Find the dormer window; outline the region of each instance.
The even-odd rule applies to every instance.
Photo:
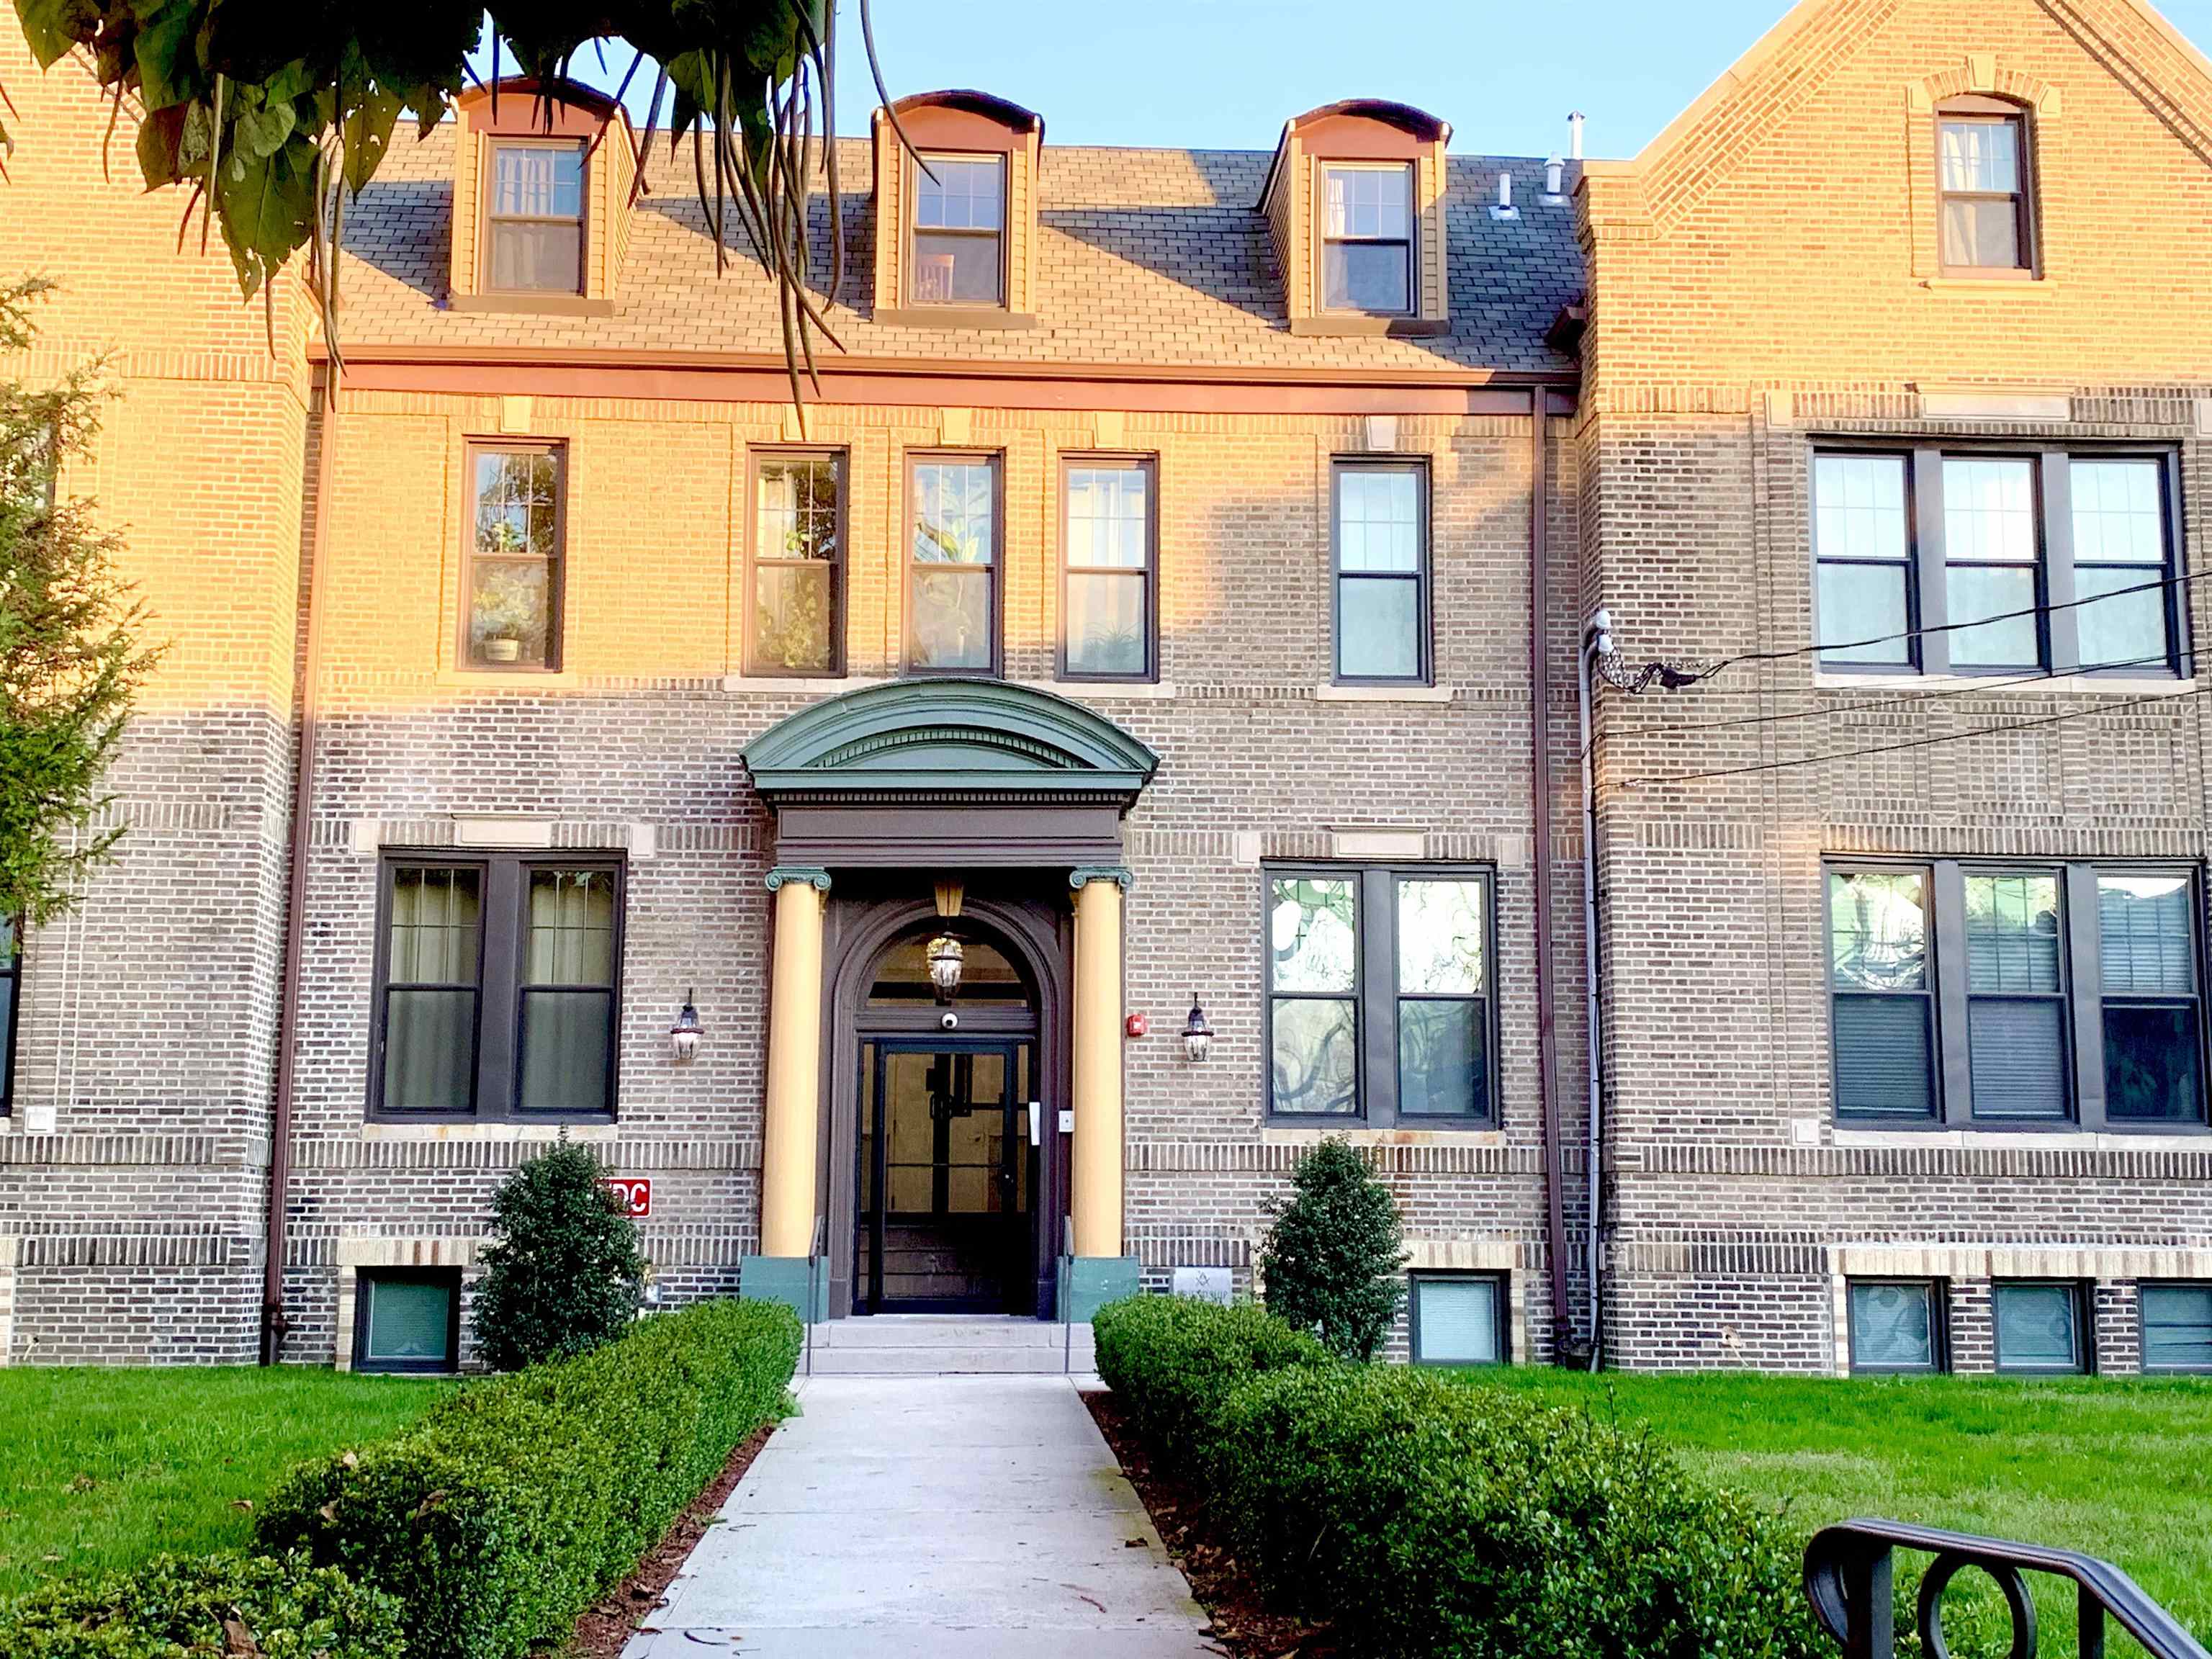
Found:
[[[584,147],[580,143],[498,141],[488,146],[490,178],[486,197],[486,291],[577,294],[583,292]]]
[[[1326,310],[1401,316],[1413,310],[1413,181],[1411,164],[1323,164],[1323,306]]]
[[[996,307],[1005,304],[1006,157],[1002,156],[924,153],[915,171],[911,304]]]
[[[1963,98],[1943,104],[1937,112],[1941,260],[1944,270],[1981,276],[2032,274],[2035,263],[2029,196],[2029,162],[2027,124],[2021,107],[1994,98]]]

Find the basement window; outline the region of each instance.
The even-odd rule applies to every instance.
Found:
[[[2139,1287],[2142,1328],[2142,1364],[2146,1372],[2212,1372],[2212,1283],[2143,1283]]]
[[[2089,1370],[2083,1290],[2078,1282],[2002,1282],[1992,1286],[1996,1368],[1999,1371],[2033,1374],[2081,1374]]]
[[[361,1273],[357,1288],[353,1369],[359,1371],[398,1373],[450,1372],[458,1369],[460,1287],[458,1269],[441,1270],[386,1270]]]
[[[1942,1281],[1930,1279],[1853,1280],[1847,1286],[1850,1369],[1854,1374],[1905,1374],[1936,1372],[1948,1369]]]
[[[1503,1274],[1415,1273],[1409,1279],[1409,1339],[1412,1358],[1415,1364],[1462,1366],[1495,1365],[1507,1363],[1510,1354],[1505,1324],[1507,1304],[1506,1282]]]

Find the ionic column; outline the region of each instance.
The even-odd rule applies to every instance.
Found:
[[[1124,1255],[1122,1012],[1123,889],[1130,878],[1127,869],[1083,866],[1070,874],[1074,892],[1074,988],[1072,1036],[1073,1136],[1071,1191],[1074,1259],[1065,1292],[1071,1299],[1070,1317],[1086,1321],[1100,1303],[1136,1289],[1136,1262]]]
[[[765,1258],[803,1259],[811,1255],[815,1233],[820,1104],[822,973],[824,903],[831,878],[821,869],[778,866],[766,878],[775,901],[763,1155],[761,1253]]]

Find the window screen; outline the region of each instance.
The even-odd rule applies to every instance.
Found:
[[[1871,1372],[1930,1372],[1944,1368],[1938,1283],[1922,1280],[1892,1282],[1853,1281],[1848,1288],[1851,1370]]]
[[[2140,1285],[2142,1365],[2146,1371],[2212,1371],[2212,1284],[2143,1282]]]
[[[2078,1372],[2086,1370],[2086,1349],[2081,1329],[2080,1288],[2071,1283],[1999,1284],[1993,1286],[1997,1368],[2001,1370],[2048,1372]]]
[[[1497,1277],[1414,1275],[1410,1285],[1410,1326],[1414,1362],[1421,1364],[1474,1365],[1501,1364],[1509,1358],[1504,1334],[1504,1282]]]

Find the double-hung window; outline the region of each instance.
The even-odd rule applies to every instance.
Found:
[[[746,590],[745,671],[757,675],[836,675],[842,668],[843,644],[845,461],[840,452],[756,453],[751,463],[752,526],[750,581]]]
[[[1371,1123],[1462,1127],[1494,1124],[1497,1110],[1494,886],[1490,872],[1449,866],[1270,868],[1266,876],[1269,1111],[1283,1118],[1364,1119]]]
[[[910,298],[913,304],[992,307],[1005,304],[1006,161],[1002,155],[940,154],[923,155],[913,169],[915,204],[912,235],[913,271]]]
[[[1147,680],[1156,677],[1155,471],[1148,459],[1084,459],[1069,460],[1065,471],[1062,677],[1069,679]]]
[[[1947,101],[1937,112],[1941,262],[1944,270],[1973,276],[2029,275],[2034,267],[2033,228],[2030,204],[2027,130],[2021,108],[2000,100],[1976,97]]]
[[[1426,470],[1419,462],[1340,460],[1333,467],[1335,643],[1335,679],[1346,683],[1425,684],[1430,676],[1430,560]]]
[[[1000,519],[999,462],[995,456],[955,454],[915,455],[909,459],[910,531],[907,621],[908,672],[994,674],[1000,671]]]
[[[1928,446],[1908,451],[1835,446],[1815,452],[1811,472],[1814,602],[1820,666],[1833,672],[2014,675],[2115,672],[2171,678],[2185,673],[2183,608],[2178,601],[2179,552],[2171,453],[2076,453],[2052,447],[2004,453]]]
[[[537,139],[496,143],[490,146],[489,188],[486,201],[486,288],[494,292],[576,294],[583,290],[584,146],[577,141]]]
[[[20,1012],[21,981],[21,928],[17,920],[0,915],[0,1117],[10,1115],[13,1109],[16,1036]]]
[[[375,1116],[592,1118],[611,1115],[614,1104],[618,1022],[623,871],[618,862],[562,855],[495,854],[477,858],[402,855],[386,861],[370,1109]]]
[[[1405,163],[1323,163],[1321,168],[1322,197],[1322,287],[1324,310],[1398,316],[1413,310],[1413,168]]]
[[[463,562],[464,624],[460,643],[461,663],[469,668],[556,670],[561,665],[565,490],[564,452],[554,445],[481,444],[468,448],[471,507]]]
[[[2207,1121],[2201,896],[2195,872],[2176,868],[1942,862],[1830,866],[1826,873],[1833,1098],[1840,1121],[1982,1127],[2201,1127]]]

